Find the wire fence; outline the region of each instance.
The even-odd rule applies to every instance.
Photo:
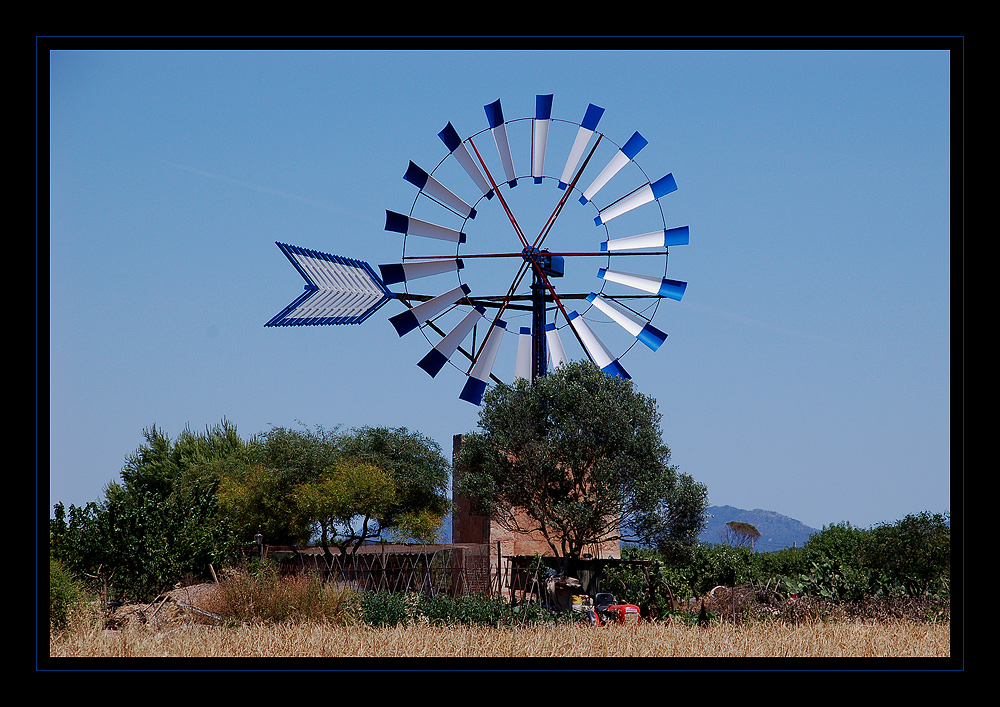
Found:
[[[377,549],[350,554],[296,553],[280,562],[282,574],[291,574],[312,570],[326,580],[361,591],[414,592],[432,595],[442,593],[452,596],[471,594],[493,595],[502,585],[492,564],[489,545],[464,545],[459,547],[445,546],[386,551]]]
[[[553,591],[547,585],[555,571],[556,559],[551,557],[503,555],[499,544],[462,544],[426,546],[369,546],[350,554],[324,553],[315,549],[300,551],[290,548],[270,548],[270,553],[279,552],[285,557],[279,563],[283,575],[314,571],[325,580],[360,591],[382,591],[396,593],[446,594],[453,597],[472,595],[502,596],[514,604],[537,601]],[[574,573],[575,593],[593,595],[600,590],[602,568],[608,564],[647,564],[644,561],[605,560],[579,563]]]

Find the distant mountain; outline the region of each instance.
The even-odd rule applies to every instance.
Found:
[[[709,516],[706,530],[698,536],[701,543],[720,544],[728,522],[737,521],[751,524],[759,531],[761,535],[755,546],[758,551],[771,551],[793,546],[802,547],[810,535],[819,531],[785,515],[761,509],[747,510],[729,506],[710,506],[706,509]]]

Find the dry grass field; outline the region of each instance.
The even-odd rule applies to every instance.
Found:
[[[446,669],[467,658],[480,665],[519,666],[522,660],[531,661],[532,669],[578,669],[578,659],[620,659],[611,664],[658,669],[673,669],[688,659],[777,659],[792,658],[919,659],[905,662],[911,666],[952,658],[950,615],[929,613],[925,604],[914,610],[895,605],[876,605],[864,613],[817,611],[804,603],[785,603],[780,611],[773,605],[754,603],[755,592],[717,588],[709,608],[713,617],[704,627],[691,621],[699,607],[693,603],[683,615],[663,622],[596,626],[580,623],[527,623],[517,627],[462,623],[432,625],[425,616],[415,623],[384,628],[358,619],[356,596],[309,578],[259,580],[236,574],[220,584],[178,588],[149,605],[127,605],[107,618],[93,602],[76,614],[68,629],[50,632],[48,658],[73,670],[74,658],[122,659],[141,658],[209,659],[209,665],[222,665],[217,659],[329,658],[398,659],[435,660],[434,667]]]
[[[417,626],[385,628],[365,626],[338,626],[313,623],[249,624],[230,628],[186,623],[162,630],[151,630],[149,626],[133,625],[116,630],[79,629],[50,637],[50,658],[96,657],[107,658],[172,657],[195,658],[321,658],[325,657],[390,658],[797,658],[946,658],[950,656],[950,623],[930,624],[895,622],[821,622],[802,625],[763,623],[739,626],[722,621],[703,628],[676,623],[658,624],[646,623],[634,626],[539,625],[520,628],[448,627]]]

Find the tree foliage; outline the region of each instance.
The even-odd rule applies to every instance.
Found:
[[[904,597],[931,600],[933,605],[946,607],[950,598],[950,528],[947,515],[923,512],[869,528],[859,528],[845,522],[829,525],[811,535],[804,546],[757,553],[747,546],[701,544],[666,554],[632,546],[624,550],[625,557],[654,557],[661,560],[670,573],[669,586],[676,594],[702,596],[718,585],[730,586],[743,585],[774,588],[786,595],[819,597],[832,602],[857,602],[877,598],[897,600]],[[638,585],[633,581],[630,587],[634,595]]]
[[[104,490],[104,499],[81,507],[57,505],[50,526],[51,553],[67,567],[118,598],[148,599],[184,577],[209,577],[209,565],[231,557],[236,543],[231,527],[220,513],[216,502],[216,478],[205,471],[245,446],[231,423],[226,421],[199,434],[187,429],[174,441],[155,426],[143,431],[146,443],[128,457],[121,473],[122,483],[110,482]]]
[[[315,519],[296,502],[296,491],[300,486],[314,482],[326,468],[335,464],[340,457],[342,433],[337,429],[329,430],[317,425],[314,429],[295,429],[276,427],[260,434],[249,444],[245,454],[234,455],[216,469],[219,477],[218,498],[224,513],[242,537],[249,539],[261,532],[268,544],[277,545],[306,544],[313,535]]]
[[[403,428],[361,427],[345,439],[343,452],[346,458],[381,469],[393,480],[394,501],[377,520],[383,530],[390,530],[396,540],[411,539],[426,542],[432,541],[445,516],[451,507],[447,494],[451,468],[438,443],[423,434]]]
[[[498,384],[486,392],[479,415],[479,431],[464,435],[457,462],[462,467],[456,487],[479,510],[514,532],[541,532],[556,556],[570,563],[580,557],[586,545],[604,539],[644,539],[664,543],[693,543],[703,526],[707,495],[704,487],[669,464],[670,450],[662,440],[659,413],[654,400],[636,391],[630,381],[607,375],[590,362],[572,362],[530,384],[522,379],[510,386]]]
[[[364,428],[353,431],[275,428],[244,441],[228,421],[199,433],[185,429],[174,441],[156,426],[143,431],[145,442],[126,458],[120,480],[105,487],[103,500],[79,507],[56,504],[50,524],[51,556],[99,589],[107,589],[110,598],[147,600],[181,580],[209,580],[212,566],[237,557],[240,549],[252,545],[259,531],[270,545],[307,543],[317,536],[346,550],[384,533],[425,540],[433,538],[449,505],[446,494],[449,466],[436,442],[406,429]]]
[[[303,544],[317,538],[324,549],[333,544],[343,552],[354,551],[366,541],[387,534],[399,539],[432,540],[449,508],[446,491],[450,467],[436,441],[405,428],[364,427],[345,432],[320,428],[307,429],[274,428],[262,435],[249,456],[226,470],[220,483],[220,501],[237,526],[246,534],[262,533],[269,544]]]
[[[727,530],[722,534],[722,541],[726,544],[737,546],[747,546],[753,548],[760,537],[760,533],[752,524],[740,521],[730,521],[726,523]]]
[[[925,512],[910,514],[894,524],[883,523],[873,528],[866,555],[869,565],[878,572],[882,583],[898,587],[909,596],[919,596],[950,584],[951,558],[949,515]]]

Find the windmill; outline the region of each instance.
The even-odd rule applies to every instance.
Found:
[[[400,262],[379,265],[379,273],[362,261],[279,243],[279,247],[307,282],[303,293],[264,326],[340,325],[361,323],[393,299],[407,308],[388,319],[400,337],[420,329],[431,347],[417,365],[433,378],[449,363],[467,376],[459,398],[479,406],[488,383],[502,380],[493,372],[506,335],[513,332],[518,318],[513,377],[534,380],[569,360],[566,345],[574,346],[609,375],[630,378],[619,359],[637,343],[655,352],[668,336],[651,322],[662,299],[681,300],[687,283],[666,277],[669,247],[689,244],[688,226],[668,226],[660,199],[678,189],[671,172],[652,181],[635,160],[648,141],[635,131],[621,146],[597,128],[605,110],[590,103],[579,122],[552,117],[553,95],[537,95],[533,116],[505,121],[500,100],[484,106],[487,125],[464,139],[450,121],[438,134],[447,153],[430,171],[411,161],[402,177],[418,190],[407,213],[386,209],[385,230],[403,237]],[[558,174],[546,172],[550,153],[567,155]],[[520,173],[512,143],[528,155],[526,171]],[[534,185],[517,187],[530,179]]]

